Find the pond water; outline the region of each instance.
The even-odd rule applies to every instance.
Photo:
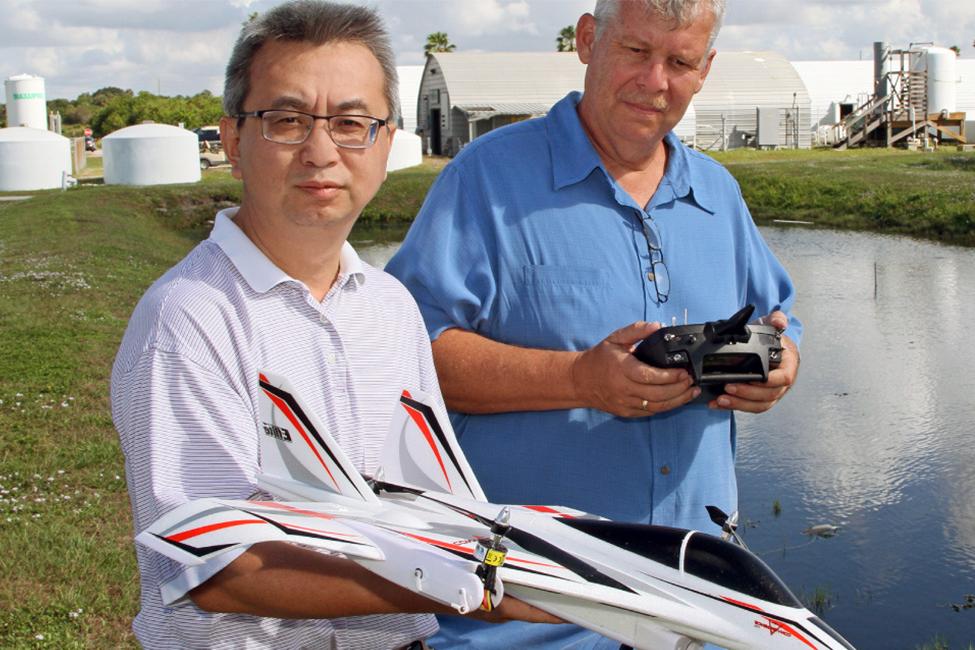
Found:
[[[824,619],[861,650],[928,647],[966,650],[975,640],[975,607],[964,608],[967,596],[975,593],[975,348],[968,332],[975,324],[975,250],[896,237],[800,228],[762,228],[768,242],[790,272],[800,292],[796,311],[805,324],[800,380],[785,400],[768,414],[739,416],[738,469],[742,531],[747,544],[777,571],[803,601],[819,608]],[[361,240],[356,245],[366,260],[381,267],[399,244]],[[808,537],[802,532],[817,523],[840,526],[835,537]]]

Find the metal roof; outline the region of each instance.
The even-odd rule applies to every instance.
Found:
[[[542,116],[547,114],[553,103],[511,103],[501,102],[483,103],[472,105],[455,105],[455,107],[466,113],[469,120],[474,121],[485,119],[501,115],[517,115]]]
[[[582,90],[584,85],[585,67],[574,53],[540,52],[458,52],[433,54],[427,63],[426,68],[436,67],[443,75],[449,90],[451,106],[496,109],[499,105],[511,110],[528,107],[532,108],[531,114],[536,114],[535,106],[544,106],[544,110],[536,112],[541,115],[571,90]]]

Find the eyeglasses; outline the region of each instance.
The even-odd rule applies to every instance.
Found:
[[[664,261],[660,244],[660,239],[652,220],[640,218],[650,258],[650,272],[647,277],[654,282],[658,303],[666,303],[669,297],[670,283],[669,273]]]
[[[268,109],[237,114],[236,118],[256,117],[261,119],[263,138],[269,141],[281,144],[300,144],[306,141],[317,120],[325,120],[326,129],[335,145],[345,148],[356,149],[367,149],[375,143],[380,127],[387,126],[388,121],[366,115],[344,114],[322,116],[293,110]]]

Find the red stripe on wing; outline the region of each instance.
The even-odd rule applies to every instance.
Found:
[[[166,537],[167,540],[173,542],[180,542],[204,534],[218,530],[241,525],[252,524],[263,524],[267,522],[259,519],[251,519],[249,520],[235,520],[212,524],[192,529]]]
[[[332,481],[336,488],[341,491],[339,485],[302,426],[295,415],[284,401],[267,390],[263,389],[265,394],[269,397],[274,404],[288,419],[302,437]]]

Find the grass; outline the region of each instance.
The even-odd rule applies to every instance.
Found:
[[[198,184],[141,188],[102,186],[89,179],[73,190],[33,192],[30,200],[0,204],[0,495],[0,648],[135,648],[129,627],[138,606],[138,584],[122,458],[109,413],[108,386],[110,367],[132,308],[148,286],[208,233],[216,209],[239,202],[241,186],[224,170],[211,170]],[[738,152],[721,157],[741,180],[754,211],[762,217],[804,217],[821,224],[834,225],[841,214],[842,193],[887,196],[894,224],[901,224],[898,193],[966,195],[966,211],[970,218],[973,182],[971,157],[935,154],[800,152],[769,153]],[[375,239],[392,232],[395,238],[415,213],[444,161],[434,160],[419,168],[393,173],[362,218],[355,237]],[[827,214],[805,209],[807,203],[825,209],[826,199],[816,195],[825,193],[832,202]],[[811,596],[825,606],[832,599],[826,591]]]
[[[950,645],[944,637],[937,633],[930,642],[927,642],[922,645],[915,646],[916,650],[950,650]],[[967,650],[975,650],[975,644],[969,643],[966,647]]]
[[[878,149],[863,149],[843,152],[829,150],[764,152],[745,150],[715,154],[715,158],[724,164],[740,183],[745,198],[756,220],[766,222],[776,219],[803,220],[822,226],[906,235],[965,245],[975,245],[975,154],[944,150],[933,153]]]
[[[828,610],[832,608],[835,596],[828,586],[817,586],[810,592],[804,592],[800,594],[799,599],[805,607],[819,616],[823,616]]]
[[[158,217],[158,207],[208,197],[215,187],[203,185],[159,190],[83,186],[68,192],[52,191],[38,193],[28,201],[0,204],[0,408],[0,566],[0,647],[123,647],[135,645],[128,628],[137,606],[138,589],[121,456],[109,413],[107,376],[131,309],[146,287],[196,242],[200,230],[181,230],[182,221]]]

